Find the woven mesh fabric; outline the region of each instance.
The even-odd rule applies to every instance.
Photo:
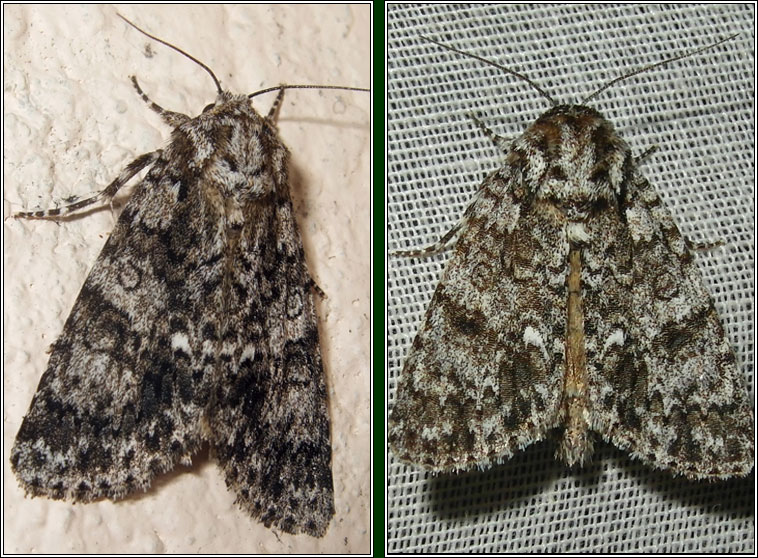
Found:
[[[391,5],[387,6],[388,107],[388,249],[423,248],[438,240],[458,221],[483,178],[502,163],[503,156],[466,116],[474,111],[498,134],[515,138],[550,105],[525,83],[477,61],[459,56],[421,39],[421,34],[521,71],[561,102],[578,102],[611,79],[629,71],[708,44],[735,32],[739,36],[707,52],[649,71],[614,86],[589,103],[611,121],[637,155],[656,144],[660,149],[645,162],[644,174],[657,189],[685,235],[694,241],[722,243],[717,248],[698,252],[696,257],[749,386],[753,385],[754,113],[753,5],[534,5]],[[692,482],[647,467],[605,443],[597,442],[593,461],[582,469],[570,470],[553,457],[553,443],[536,443],[504,464],[484,471],[434,476],[388,457],[387,552],[725,552],[754,552],[754,477],[712,484]],[[391,409],[399,373],[450,252],[426,258],[388,258],[388,396]]]

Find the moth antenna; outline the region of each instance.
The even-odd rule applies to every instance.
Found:
[[[122,15],[117,13],[118,16],[131,26],[141,33],[154,40],[173,49],[183,55],[197,64],[208,72],[212,78],[217,88],[217,93],[222,93],[223,90],[219,81],[209,67],[197,59],[181,49],[145,31],[137,26]]]
[[[524,75],[516,71],[486,59],[477,55],[466,52],[446,45],[435,40],[422,35],[420,35],[421,38],[437,45],[443,48],[461,55],[475,59],[497,68],[510,74],[524,81],[540,94],[544,98],[548,100],[552,106],[557,106],[558,103],[545,91],[533,81]]]
[[[271,87],[249,94],[247,98],[252,98],[259,95],[274,91],[286,89],[331,89],[353,91],[371,92],[369,88],[364,88],[340,86],[318,85],[281,85],[277,86]]]
[[[734,38],[739,34],[737,33],[706,46],[693,51],[676,56],[638,69],[614,79],[607,83],[583,100],[581,104],[585,105],[591,100],[615,84],[621,81],[641,73],[663,65],[689,57],[707,50]]]

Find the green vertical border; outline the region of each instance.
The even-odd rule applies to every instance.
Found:
[[[373,130],[373,176],[372,233],[373,257],[372,261],[373,327],[372,359],[374,364],[373,377],[374,385],[372,401],[373,463],[373,493],[372,498],[373,524],[373,556],[385,556],[386,534],[386,450],[385,435],[386,413],[386,359],[387,355],[386,300],[386,147],[386,88],[385,83],[386,61],[386,3],[375,1],[372,5],[373,31],[373,82],[372,86]]]

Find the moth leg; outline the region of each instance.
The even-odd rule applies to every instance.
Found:
[[[688,248],[693,251],[708,251],[725,245],[725,242],[722,240],[708,241],[694,241],[683,235],[684,240]]]
[[[723,240],[707,241],[696,241],[692,240],[684,234],[682,232],[682,237],[688,248],[692,251],[708,251],[719,247],[725,244]],[[643,163],[659,149],[659,145],[653,145],[646,150],[640,155],[635,158],[635,164],[639,165]],[[644,183],[640,185],[644,187]]]
[[[409,257],[423,257],[435,254],[447,249],[463,227],[467,224],[470,212],[476,200],[473,201],[460,221],[449,230],[440,240],[433,244],[421,249],[390,252],[390,256]],[[488,128],[476,114],[472,113],[468,113],[468,115],[490,140],[494,143],[497,148],[506,153],[509,151],[511,140],[503,136],[498,135]]]
[[[424,248],[413,250],[404,250],[391,252],[389,256],[408,257],[424,257],[436,254],[448,248],[452,241],[458,234],[462,227],[466,226],[468,211],[467,211],[463,218],[455,225],[442,237],[435,243]]]
[[[323,299],[327,298],[326,294],[318,284],[311,277],[310,282],[310,287],[319,297]]]
[[[280,107],[283,99],[284,92],[284,88],[280,88],[278,93],[266,117],[267,120],[273,122],[275,115]]]
[[[639,165],[642,164],[659,149],[658,145],[653,145],[646,150],[642,154],[635,158],[635,165]]]
[[[162,150],[156,150],[156,151],[142,155],[126,166],[116,179],[103,190],[94,196],[71,204],[63,207],[37,211],[33,212],[21,212],[14,214],[14,218],[41,219],[46,219],[64,216],[91,205],[103,199],[112,199],[121,187],[125,185],[130,179],[142,170],[156,161],[162,155]]]
[[[475,113],[468,113],[469,118],[471,118],[479,129],[490,139],[497,148],[505,153],[508,152],[512,140],[503,136],[497,134],[489,128],[484,123]]]
[[[724,245],[724,240],[708,241],[694,241],[683,235],[684,240],[690,250],[697,251],[707,251]],[[653,145],[643,152],[642,154],[635,158],[635,164],[639,165],[643,163],[655,153],[659,149],[659,145]]]
[[[390,252],[389,256],[410,257],[424,257],[436,254],[450,247],[461,231],[466,228],[475,216],[476,212],[481,210],[476,207],[478,203],[483,199],[483,193],[489,188],[494,176],[498,173],[494,173],[482,183],[473,198],[460,220],[442,237],[435,243],[424,248],[415,250],[403,250]]]
[[[163,120],[170,126],[175,128],[182,124],[191,120],[189,116],[179,113],[167,110],[154,103],[142,90],[139,85],[135,76],[131,76],[131,80],[137,92],[145,103],[155,112],[160,115]]]

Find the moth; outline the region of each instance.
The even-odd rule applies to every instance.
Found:
[[[279,138],[274,118],[286,88],[369,90],[336,86],[282,85],[249,95],[237,95],[223,90],[213,71],[187,53],[147,33],[122,17],[130,26],[196,62],[210,74],[217,88],[217,99],[195,117],[168,111],[151,102],[132,76],[137,94],[174,129],[168,147],[137,157],[102,193],[58,209],[16,214],[22,218],[56,218],[109,199],[141,170],[148,169],[146,177],[137,185],[87,279],[57,341],[11,451],[11,467],[27,494],[87,503],[104,497],[116,500],[149,487],[154,477],[181,463],[188,464],[204,442],[208,442],[240,507],[266,525],[287,532],[323,536],[334,513],[328,404],[312,290],[317,287],[308,272],[289,191],[288,150]],[[250,98],[267,91],[279,91],[270,112],[263,117],[252,106]]]
[[[427,38],[445,49],[480,60],[526,81],[553,106],[510,144],[475,121],[499,145],[507,145],[504,165],[485,179],[461,221],[433,247],[399,254],[417,256],[438,252],[457,236],[453,254],[436,289],[399,378],[396,399],[389,418],[389,444],[397,459],[433,472],[453,472],[498,463],[534,442],[557,436],[557,457],[571,467],[589,462],[598,437],[650,466],[692,479],[723,479],[747,475],[753,468],[753,415],[742,378],[711,299],[704,287],[691,250],[656,191],[639,170],[639,161],[609,121],[587,103],[612,85],[648,69],[702,52],[728,39],[615,78],[577,105],[560,104],[530,80],[513,70]]]

